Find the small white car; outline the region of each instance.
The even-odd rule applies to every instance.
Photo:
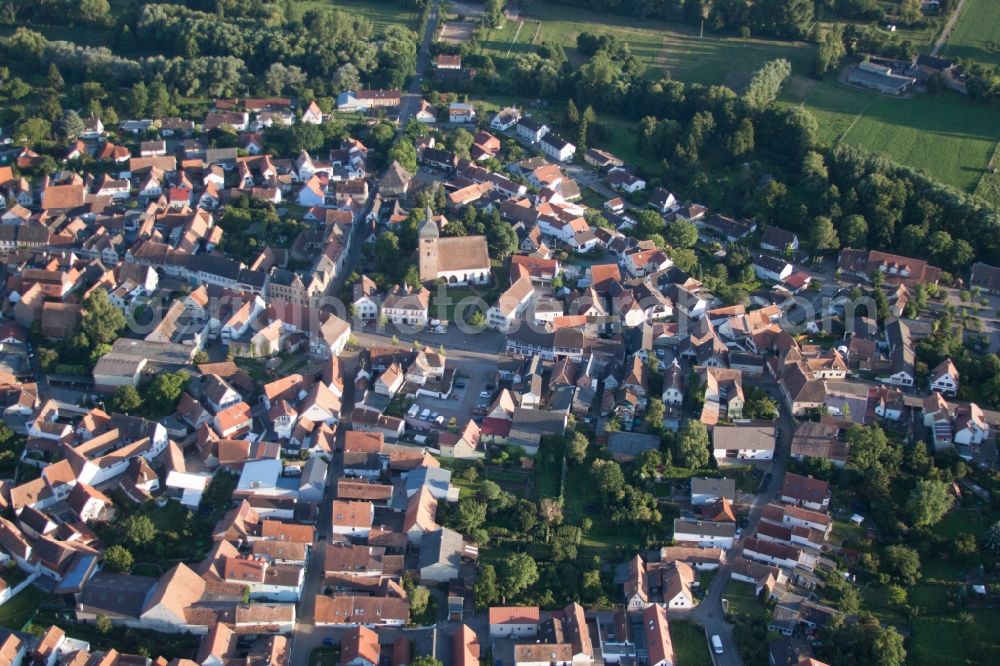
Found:
[[[723,654],[723,645],[721,639],[719,635],[714,635],[711,637],[711,641],[713,649],[716,654]]]

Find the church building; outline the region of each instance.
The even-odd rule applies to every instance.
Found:
[[[426,210],[426,217],[419,230],[419,277],[422,282],[444,279],[449,284],[461,285],[472,284],[486,284],[490,277],[490,260],[485,236],[441,237],[438,224],[429,206]]]

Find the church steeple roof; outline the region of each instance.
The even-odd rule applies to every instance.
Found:
[[[438,238],[440,234],[437,222],[434,219],[433,213],[430,206],[428,204],[425,209],[425,219],[419,229],[419,238],[424,239]]]

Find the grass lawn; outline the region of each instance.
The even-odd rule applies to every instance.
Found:
[[[1000,140],[1000,125],[995,104],[969,102],[954,94],[915,94],[913,98],[897,99],[845,87],[832,80],[825,80],[810,90],[796,90],[793,85],[782,95],[786,102],[801,104],[815,115],[819,124],[821,140],[832,144],[843,141],[877,152],[885,153],[894,160],[921,170],[942,181],[967,192],[975,190]]]
[[[534,45],[547,41],[561,44],[573,64],[582,64],[585,59],[576,49],[576,37],[581,33],[612,34],[627,42],[633,52],[647,67],[651,76],[669,75],[681,81],[728,85],[737,90],[746,84],[753,72],[765,62],[778,57],[788,58],[797,72],[808,73],[814,51],[813,47],[805,44],[754,39],[745,40],[708,33],[700,38],[696,27],[681,24],[594,12],[575,7],[570,11],[564,6],[537,0],[521,11],[526,21],[511,52],[511,57],[532,49],[531,41],[541,22],[541,27]],[[492,32],[484,45],[496,58],[504,59],[516,28],[515,24]]]
[[[973,622],[963,622],[957,612],[945,615],[927,615],[913,619],[913,635],[910,643],[908,659],[911,663],[934,664],[938,666],[963,666],[977,664],[1000,664],[1000,635],[995,629],[1000,623],[1000,609],[982,609],[971,611]]]
[[[30,585],[0,607],[0,626],[13,630],[20,630],[33,616],[42,602],[48,598],[50,594],[33,585]]]
[[[877,617],[881,623],[894,625],[898,628],[904,628],[906,625],[906,618],[899,610],[886,604],[886,593],[884,588],[874,585],[869,587],[865,587],[860,590],[862,595],[864,610],[869,611]]]
[[[964,8],[956,25],[940,53],[942,57],[971,59],[987,64],[1000,65],[1000,10],[1000,4],[994,0],[966,0]]]
[[[447,287],[443,289],[432,287],[428,313],[430,318],[453,322],[455,321],[455,308],[460,302],[466,299],[472,299],[462,305],[461,310],[468,314],[473,311],[472,304],[481,300],[472,289],[465,287]]]
[[[360,16],[374,24],[377,31],[381,31],[392,25],[400,25],[416,31],[420,13],[391,0],[294,0],[293,4],[298,11],[302,12],[319,7],[330,7],[344,12],[352,16]]]
[[[727,581],[722,597],[728,601],[728,615],[732,617],[743,617],[753,620],[766,619],[768,612],[767,608],[761,603],[754,592],[754,585],[731,579]]]
[[[934,528],[934,532],[945,539],[952,539],[963,534],[970,534],[979,535],[986,531],[991,523],[977,510],[957,508],[951,511]]]
[[[677,666],[711,666],[713,662],[709,650],[708,643],[702,628],[690,622],[684,621],[670,621],[670,634],[675,653]]]
[[[1000,206],[1000,172],[996,173],[990,173],[986,170],[982,175],[975,190],[974,194],[984,199],[995,206]],[[1000,167],[1000,142],[998,142],[996,149],[989,164],[995,168]]]

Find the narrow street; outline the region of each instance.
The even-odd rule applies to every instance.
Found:
[[[403,129],[410,118],[414,117],[419,109],[422,97],[421,92],[421,87],[430,59],[430,50],[436,31],[440,8],[440,0],[433,0],[417,57],[416,69],[407,92],[402,95],[399,117],[399,131]]]
[[[743,666],[733,635],[733,625],[726,622],[722,601],[723,593],[730,576],[730,567],[727,562],[720,567],[706,593],[697,606],[692,611],[671,611],[671,617],[690,620],[702,626],[709,636],[719,635],[725,648],[722,655],[711,653],[715,666]],[[778,403],[780,412],[778,423],[780,434],[775,450],[778,459],[772,461],[768,470],[773,477],[767,490],[756,495],[749,508],[747,525],[743,529],[743,534],[754,534],[760,519],[763,507],[774,500],[784,481],[794,422],[781,396],[776,383],[768,377],[747,382],[748,386],[754,386],[763,390]],[[742,553],[742,545],[738,541],[727,555],[729,559]]]

